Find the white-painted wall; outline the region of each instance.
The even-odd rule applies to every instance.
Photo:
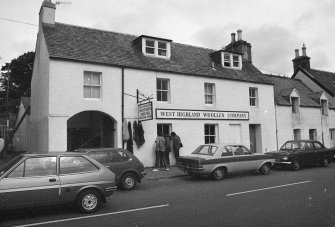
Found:
[[[224,111],[248,111],[250,114],[250,121],[204,120],[170,120],[156,119],[154,114],[154,120],[142,122],[145,133],[145,144],[138,149],[134,149],[134,153],[143,162],[145,166],[154,166],[155,154],[153,149],[153,145],[157,134],[157,124],[172,124],[172,131],[174,131],[180,136],[184,146],[180,151],[181,156],[189,154],[200,144],[204,143],[204,124],[217,124],[218,128],[218,142],[223,143],[230,142],[229,124],[239,124],[241,127],[241,139],[242,143],[249,147],[250,143],[249,138],[249,124],[261,124],[262,132],[262,152],[275,149],[276,148],[275,131],[275,119],[273,87],[270,85],[254,84],[243,82],[209,78],[187,75],[182,75],[167,73],[126,69],[125,72],[125,93],[136,96],[136,89],[147,95],[153,95],[153,105],[154,113],[156,108],[165,109],[213,110]],[[171,103],[162,103],[156,102],[156,78],[165,78],[170,80],[171,99]],[[209,107],[204,104],[204,83],[215,83],[216,97],[216,105],[213,107]],[[125,118],[133,123],[137,115],[137,108],[136,99],[129,96],[125,96]],[[259,108],[251,108],[249,105],[249,87],[258,87],[259,104]],[[174,156],[170,154],[172,163],[174,163]]]
[[[28,149],[30,146],[30,128],[29,115],[26,115],[22,122],[21,122],[20,126],[17,130],[13,136],[12,140],[13,142],[13,147],[15,151],[28,151]],[[18,113],[16,125],[18,123],[24,114],[26,110],[22,102],[21,102]]]

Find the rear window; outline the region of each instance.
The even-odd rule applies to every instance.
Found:
[[[81,156],[62,156],[64,157],[60,157],[60,174],[69,174],[80,173],[85,172],[98,171],[98,167],[97,167],[92,163],[85,158]]]
[[[202,145],[200,146],[192,152],[192,154],[196,154],[205,155],[213,156],[217,150],[218,148],[217,146],[207,145]]]
[[[94,159],[102,163],[104,163],[108,162],[108,153],[104,151],[105,152],[89,152],[88,155]]]

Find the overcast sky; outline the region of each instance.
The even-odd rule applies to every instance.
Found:
[[[228,44],[231,40],[231,33],[242,29],[242,38],[252,44],[252,55],[254,65],[267,73],[292,75],[293,71],[292,59],[294,58],[294,50],[299,49],[301,55],[301,48],[304,42],[307,48],[307,54],[311,59],[311,68],[335,72],[335,0],[61,0],[64,4],[57,5],[56,14],[56,22],[136,35],[148,35],[171,39],[175,42],[210,48],[217,50]],[[0,0],[0,66],[26,52],[35,50],[35,46],[37,31],[38,15],[43,0]],[[28,24],[14,22],[9,20],[20,21]]]

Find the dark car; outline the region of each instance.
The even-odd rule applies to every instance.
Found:
[[[63,153],[37,154],[27,154],[19,155],[6,165],[0,169],[0,209],[10,209],[22,207],[41,206],[63,203],[74,203],[82,213],[91,213],[97,210],[101,202],[106,202],[105,198],[109,196],[116,190],[115,177],[114,173],[97,161],[83,154],[65,152]]]
[[[292,140],[284,143],[284,144],[279,151],[270,152],[266,153],[275,156],[275,167],[290,167],[294,170],[299,170],[303,166],[309,166],[318,164],[322,166],[327,167],[334,157],[335,149],[330,149],[326,148],[323,144],[318,141],[312,140]]]
[[[190,155],[178,157],[177,160],[176,165],[179,169],[192,175],[206,175],[210,176],[215,180],[221,180],[229,173],[233,173],[251,171],[259,172],[264,175],[270,174],[270,169],[274,162],[273,156],[256,153],[252,153],[249,149],[242,145],[238,144],[203,144],[194,150]]]
[[[118,186],[119,187],[124,190],[131,190],[135,188],[137,184],[141,182],[142,178],[146,175],[144,170],[144,166],[142,162],[130,152],[124,149],[120,148],[84,148],[76,150],[76,152],[82,152],[93,158],[101,163],[111,170],[116,174],[115,179]]]

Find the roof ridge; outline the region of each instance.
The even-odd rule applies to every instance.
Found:
[[[335,72],[331,72],[323,70],[322,70],[311,68],[311,70],[315,70],[316,71],[328,73],[333,74],[335,74]]]

